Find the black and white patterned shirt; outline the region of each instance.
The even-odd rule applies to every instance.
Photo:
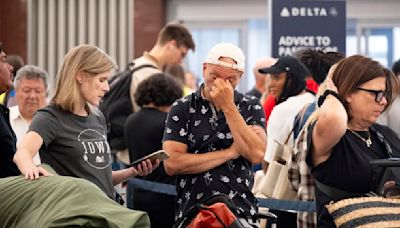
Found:
[[[178,220],[194,205],[208,198],[214,194],[223,193],[229,196],[233,201],[239,214],[244,216],[251,215],[257,212],[257,201],[251,191],[253,185],[254,177],[252,170],[252,164],[242,156],[237,159],[231,160],[215,168],[203,173],[177,176],[177,201],[175,219]],[[166,126],[164,134],[164,141],[169,140],[177,141],[188,145],[188,153],[204,153],[226,149],[230,147],[233,142],[233,138],[223,112],[216,109],[213,104],[202,98],[201,93],[202,86],[198,91],[179,100],[174,103],[170,111],[166,121]],[[239,111],[248,125],[258,125],[264,128],[265,118],[264,112],[257,98],[245,96],[236,91],[234,93],[234,101]]]

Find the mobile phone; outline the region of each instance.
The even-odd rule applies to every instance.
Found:
[[[169,158],[169,157],[168,153],[164,150],[159,150],[157,151],[152,153],[136,160],[131,163],[130,166],[136,166],[146,159],[150,159],[151,163],[154,164],[155,164],[157,159],[161,161],[160,162],[165,160]]]

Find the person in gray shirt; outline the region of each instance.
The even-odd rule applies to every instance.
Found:
[[[94,183],[111,198],[115,200],[115,194],[113,186],[132,176],[147,175],[160,164],[158,160],[154,165],[150,160],[144,161],[136,167],[115,171],[111,170],[111,151],[106,138],[107,133],[106,123],[103,115],[97,108],[101,99],[109,89],[108,78],[115,66],[110,57],[97,47],[89,45],[81,45],[71,49],[65,57],[58,74],[55,94],[48,106],[38,111],[33,119],[28,132],[21,144],[14,157],[14,161],[25,178],[30,180],[39,179],[39,176],[50,176],[49,172],[42,167],[35,166],[32,159],[36,152],[40,149],[40,157],[43,163],[47,163],[60,175],[84,178]]]

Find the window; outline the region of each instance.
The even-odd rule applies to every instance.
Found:
[[[269,49],[268,43],[267,28],[268,24],[265,19],[253,19],[244,24],[240,23],[221,23],[221,25],[209,24],[193,25],[187,24],[191,32],[196,45],[196,52],[189,52],[185,62],[186,64],[186,69],[194,73],[201,84],[202,80],[202,64],[207,55],[208,51],[216,44],[222,42],[230,42],[240,47],[243,51],[246,57],[246,71],[242,77],[238,89],[240,92],[244,93],[251,89],[254,86],[255,82],[252,70],[253,67],[258,58],[266,57]]]

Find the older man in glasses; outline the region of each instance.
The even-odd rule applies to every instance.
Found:
[[[177,201],[176,220],[181,219],[191,206],[203,201],[216,193],[226,193],[236,205],[238,214],[243,217],[254,215],[257,211],[256,200],[251,191],[253,181],[252,164],[261,163],[266,145],[266,134],[264,128],[265,119],[263,111],[258,99],[245,96],[235,90],[244,71],[245,65],[245,58],[243,52],[233,44],[225,43],[219,43],[212,48],[203,64],[203,71],[204,83],[198,91],[177,101],[173,106],[167,119],[163,148],[170,153],[170,158],[165,163],[166,172],[170,175],[178,175],[177,184],[178,197]]]

